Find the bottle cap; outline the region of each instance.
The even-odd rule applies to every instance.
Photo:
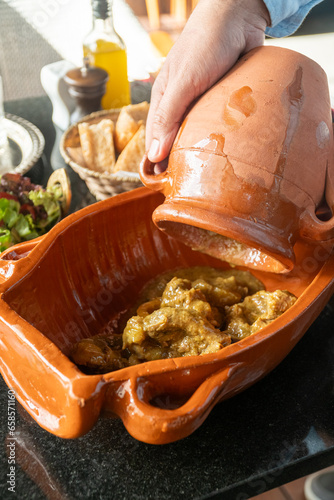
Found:
[[[92,4],[93,16],[97,19],[102,19],[104,20],[111,16],[111,4],[110,0],[92,0]]]

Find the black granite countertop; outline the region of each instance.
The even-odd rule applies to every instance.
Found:
[[[41,499],[109,499],[164,500],[221,498],[225,500],[243,500],[334,463],[334,300],[332,299],[298,344],[282,363],[268,376],[241,394],[216,406],[200,428],[190,436],[178,442],[166,445],[155,446],[138,442],[128,434],[120,420],[102,417],[88,434],[75,440],[64,440],[50,434],[38,426],[18,403],[15,404],[15,493],[8,491],[10,449],[7,445],[13,440],[8,431],[8,390],[2,378],[0,382],[1,414],[0,434],[2,445],[0,456],[1,472],[0,498]],[[46,138],[46,149],[42,161],[28,174],[37,182],[44,182],[52,171],[49,160],[62,161],[52,151],[57,136],[51,122],[51,106],[47,97],[6,103],[6,110],[29,120],[41,129]],[[78,206],[87,192],[76,176],[70,175]]]

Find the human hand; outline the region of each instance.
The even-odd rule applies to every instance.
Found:
[[[146,129],[146,147],[149,160],[153,163],[159,163],[166,159],[183,118],[190,104],[224,75],[233,65],[242,53],[247,52],[253,48],[263,44],[265,27],[270,24],[270,17],[263,0],[201,0],[190,17],[182,33],[171,50],[153,86],[150,107]],[[165,169],[164,163],[155,166],[155,172],[159,173]]]

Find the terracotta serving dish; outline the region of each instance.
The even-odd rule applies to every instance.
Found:
[[[141,176],[145,185],[164,194],[167,198],[154,212],[153,219],[160,229],[197,249],[236,264],[243,264],[253,268],[282,273],[290,271],[295,264],[294,245],[299,237],[315,241],[334,240],[334,217],[325,222],[317,219],[316,212],[325,198],[330,209],[334,208],[334,147],[329,90],[326,74],[317,63],[303,55],[287,49],[266,46],[254,49],[240,58],[236,65],[214,86],[199,99],[185,118],[171,150],[167,172],[154,176],[154,167],[146,157],[141,166]]]
[[[103,375],[86,375],[70,361],[68,355],[74,342],[100,332],[133,304],[139,291],[147,281],[168,269],[197,265],[229,266],[220,261],[197,252],[167,236],[152,223],[152,213],[162,201],[162,196],[144,187],[90,206],[64,219],[42,238],[16,246],[0,255],[0,312],[1,372],[7,384],[16,391],[17,399],[37,422],[48,431],[65,438],[74,438],[85,433],[93,426],[102,410],[119,415],[129,432],[136,438],[148,443],[168,443],[189,435],[201,424],[216,403],[245,389],[277,366],[298,341],[325,305],[333,291],[334,261],[331,247],[321,246],[315,247],[299,242],[295,246],[297,264],[294,271],[287,276],[255,272],[269,290],[287,289],[297,295],[298,299],[291,309],[261,331],[214,354],[149,362]]]

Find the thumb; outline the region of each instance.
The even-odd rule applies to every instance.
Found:
[[[175,89],[173,85],[167,83],[166,88],[162,95],[158,87],[153,90],[150,109],[149,128],[147,135],[148,158],[153,163],[158,163],[165,159],[168,155],[186,111],[192,101],[194,96],[189,92],[189,88],[181,88]]]

